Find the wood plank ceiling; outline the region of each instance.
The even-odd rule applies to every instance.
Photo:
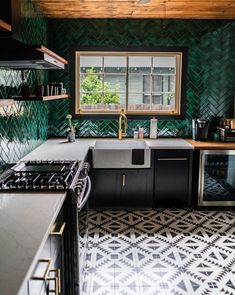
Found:
[[[33,0],[36,5],[43,11],[45,15],[51,18],[147,18],[170,19],[235,19],[235,0],[154,0],[79,0]]]

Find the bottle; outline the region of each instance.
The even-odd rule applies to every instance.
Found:
[[[143,139],[144,137],[144,128],[139,128],[139,139]]]
[[[138,131],[134,131],[133,136],[134,139],[138,139],[138,135],[139,135]]]
[[[157,137],[157,124],[158,120],[154,117],[150,120],[150,139],[156,139]]]

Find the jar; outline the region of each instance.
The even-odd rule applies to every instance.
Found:
[[[139,139],[143,139],[144,137],[144,128],[139,128]]]

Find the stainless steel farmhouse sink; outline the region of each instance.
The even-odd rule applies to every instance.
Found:
[[[93,167],[96,168],[150,168],[150,157],[151,151],[149,147],[145,141],[133,140],[98,140],[95,144],[92,152],[93,156]],[[133,154],[134,156],[133,150],[141,150],[144,154],[144,160],[142,164],[133,164]]]

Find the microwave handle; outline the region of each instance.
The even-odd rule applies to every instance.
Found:
[[[85,190],[87,187],[87,191],[85,195],[82,200],[82,202],[78,205],[78,209],[79,211],[82,210],[83,207],[87,201],[89,197],[91,189],[91,181],[89,176],[86,177],[87,182]]]

